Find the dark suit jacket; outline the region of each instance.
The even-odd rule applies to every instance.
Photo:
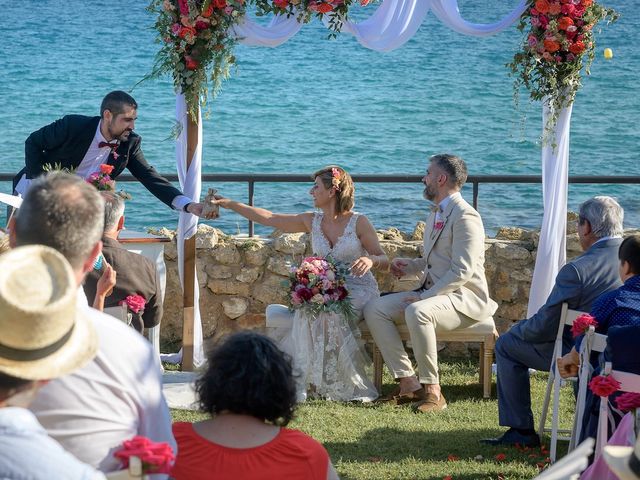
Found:
[[[123,248],[119,242],[107,237],[103,237],[103,248],[102,252],[106,260],[115,270],[117,274],[116,281],[112,294],[105,299],[105,307],[116,306],[129,295],[136,294],[142,295],[147,301],[142,318],[133,314],[133,327],[142,332],[142,326],[148,328],[158,325],[161,319],[163,310],[160,290],[156,280],[156,272],[155,265],[147,258],[139,254],[130,252]],[[93,270],[87,275],[84,286],[84,290],[91,305],[95,297],[97,282],[101,275],[99,271]]]
[[[14,188],[24,173],[29,180],[44,173],[43,167],[47,164],[53,165],[58,163],[67,168],[78,168],[95,135],[100,117],[89,117],[81,115],[68,115],[32,133],[25,142],[25,168],[20,171],[14,179]],[[118,158],[114,158],[113,154],[109,155],[107,164],[114,166],[114,170],[110,176],[115,179],[126,168],[155,196],[170,207],[174,197],[183,194],[148,164],[140,147],[142,137],[132,132],[126,142],[121,142],[116,151]]]
[[[622,238],[603,240],[593,245],[583,254],[562,266],[556,278],[555,284],[545,304],[529,319],[522,320],[512,327],[509,332],[528,342],[535,343],[554,342],[557,334],[562,302],[567,302],[570,309],[589,312],[595,299],[602,294],[613,290],[622,285],[618,270],[619,266],[618,251]],[[565,349],[568,351],[574,343],[568,330],[564,336]]]

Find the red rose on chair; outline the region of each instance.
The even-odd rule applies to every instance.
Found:
[[[607,397],[616,392],[620,389],[621,384],[610,375],[600,375],[593,378],[589,383],[589,387],[592,392],[596,395],[602,397]]]
[[[121,448],[113,454],[115,458],[119,459],[122,463],[124,468],[129,468],[129,459],[134,456],[139,458],[142,462],[143,470],[143,474],[158,473],[170,473],[175,457],[173,452],[169,444],[161,442],[155,443],[145,437],[137,436],[130,440],[124,441]]]
[[[628,412],[640,408],[640,393],[631,392],[627,392],[622,394],[618,397],[615,400],[618,407],[622,412]]]
[[[125,300],[121,301],[120,304],[126,304],[129,310],[134,313],[138,314],[138,313],[142,314],[144,310],[146,303],[146,299],[141,295],[130,295],[125,298]]]
[[[588,332],[590,326],[594,326],[595,329],[598,325],[596,319],[592,316],[588,314],[582,314],[576,318],[572,324],[571,331],[573,338],[577,337]]]

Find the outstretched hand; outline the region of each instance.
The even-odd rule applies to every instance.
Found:
[[[211,212],[207,214],[203,214],[204,204],[199,202],[193,202],[188,205],[187,210],[188,212],[201,218],[208,219],[214,219],[218,217],[218,214],[215,212]]]

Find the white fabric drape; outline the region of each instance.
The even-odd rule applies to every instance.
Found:
[[[557,273],[566,261],[566,229],[568,186],[569,145],[570,123],[573,104],[560,111],[556,125],[542,149],[542,184],[544,208],[543,220],[538,247],[534,272],[529,296],[528,317],[534,314],[546,301],[553,287]],[[543,132],[552,113],[547,99],[543,104]]]
[[[508,15],[498,22],[490,24],[476,24],[465,21],[460,15],[457,0],[383,0],[371,16],[359,23],[348,21],[343,22],[342,32],[354,35],[361,45],[377,51],[391,51],[398,48],[408,41],[417,31],[431,8],[436,16],[448,27],[463,34],[475,36],[485,36],[495,34],[508,27],[518,20],[526,8],[527,0],[522,0]],[[262,26],[245,16],[244,23],[232,27],[230,34],[235,35],[244,45],[274,47],[280,45],[295,35],[303,25],[298,22],[296,15],[288,16],[274,16],[268,25]],[[324,20],[325,25],[329,24],[330,15],[325,15]]]
[[[202,124],[200,112],[198,114],[198,142],[188,171],[186,166],[187,146],[187,108],[184,94],[177,94],[176,99],[176,118],[182,127],[176,143],[176,165],[181,189],[184,195],[195,201],[199,201],[201,193],[202,132]],[[192,237],[197,231],[198,217],[181,211],[178,225],[177,244],[179,275],[181,284],[184,289],[184,240]],[[193,362],[195,367],[202,365],[205,361],[203,345],[202,324],[199,309],[199,288],[197,277],[194,272],[195,291],[194,296],[194,345]],[[182,359],[182,348],[178,353],[161,355],[161,359],[170,363],[179,363]]]

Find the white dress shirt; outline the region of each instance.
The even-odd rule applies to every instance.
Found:
[[[100,129],[102,121],[99,121],[94,137],[90,145],[81,162],[75,172],[79,176],[85,179],[87,179],[91,174],[100,170],[100,164],[107,164],[111,148],[106,146],[99,148],[98,146],[100,142],[113,143],[118,142],[115,140],[108,142],[102,134]]]
[[[116,319],[87,306],[85,295],[78,292],[78,305],[93,322],[99,337],[99,349],[96,357],[87,365],[71,374],[53,381],[41,388],[30,407],[49,434],[78,459],[104,472],[110,472],[120,469],[120,463],[111,454],[121,446],[123,441],[138,435],[144,436],[156,442],[168,442],[176,453],[176,445],[171,428],[171,418],[162,390],[161,368],[149,342],[140,334]]]

